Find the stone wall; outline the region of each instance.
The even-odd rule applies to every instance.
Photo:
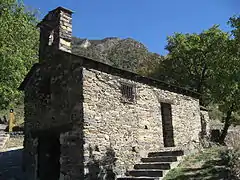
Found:
[[[60,162],[60,180],[74,180],[83,179],[84,174],[83,157],[83,140],[82,127],[75,125],[73,129],[70,131],[63,133],[61,133],[60,138],[61,149]]]
[[[189,96],[168,91],[156,87],[132,78],[125,77],[115,72],[124,72],[92,60],[72,55],[68,53],[60,52],[49,56],[49,60],[38,66],[25,88],[25,132],[24,153],[25,167],[27,178],[33,180],[36,178],[37,166],[37,154],[38,136],[48,131],[60,134],[61,148],[61,155],[60,159],[61,167],[60,171],[61,175],[61,180],[73,180],[82,178],[83,174],[83,162],[85,166],[85,175],[91,179],[92,168],[87,168],[97,164],[100,166],[113,166],[114,172],[118,175],[122,175],[150,151],[157,151],[163,149],[163,136],[161,114],[161,102],[171,103],[175,145],[186,150],[192,150],[198,143],[199,137],[198,137],[201,127],[199,101]],[[121,91],[121,83],[133,83],[136,87],[136,100],[132,103],[123,102]],[[105,72],[110,71],[115,75]],[[102,70],[93,70],[99,68]],[[96,67],[93,69],[90,66]]]
[[[171,103],[175,145],[186,150],[193,149],[199,142],[199,133],[201,130],[199,101],[197,99],[187,96],[160,89],[144,84],[125,79],[99,71],[91,69],[83,69],[83,89],[84,101],[83,105],[84,111],[84,149],[85,165],[90,161],[92,161],[91,157],[100,160],[106,153],[107,149],[111,148],[114,152],[117,160],[114,170],[117,175],[122,175],[136,163],[150,151],[157,151],[163,148],[163,139],[160,102],[166,102]],[[136,101],[133,103],[124,103],[121,101],[122,97],[120,86],[121,82],[132,83],[136,85]]]
[[[30,133],[26,133],[25,137],[24,138],[24,148],[22,158],[23,156],[23,163],[22,168],[24,172],[25,177],[23,178],[26,180],[36,180],[37,176],[37,153],[38,139],[33,137],[32,137]]]
[[[27,180],[33,180],[36,178],[37,166],[37,154],[38,136],[48,131],[60,134],[61,149],[60,164],[61,180],[72,180],[83,178],[83,162],[85,166],[85,177],[91,178],[92,169],[96,169],[101,170],[95,165],[104,166],[112,166],[114,171],[118,175],[122,175],[143,157],[147,156],[147,152],[161,150],[163,147],[163,136],[161,114],[161,102],[171,103],[175,145],[186,150],[190,150],[198,146],[199,134],[201,127],[199,101],[189,96],[160,89],[154,86],[143,83],[139,80],[135,81],[117,74],[113,75],[104,71],[120,72],[120,70],[110,69],[111,67],[94,61],[69,54],[69,53],[60,52],[49,56],[49,61],[39,65],[25,89],[25,132],[24,153],[25,167]],[[132,103],[127,103],[123,101],[120,87],[122,83],[133,83],[136,87],[136,100]],[[49,83],[50,93],[46,89],[46,94],[39,92],[43,84],[45,88],[48,87],[47,81]],[[101,71],[93,70],[100,67]],[[94,69],[89,67],[94,65]]]
[[[59,32],[59,38],[60,36],[59,43],[59,49],[67,52],[71,52],[71,48],[72,32],[72,18],[71,16],[72,14],[73,13],[65,10],[60,10],[60,15]]]
[[[230,147],[239,148],[240,146],[240,127],[239,125],[235,127],[230,127],[228,131],[228,133],[226,137],[226,140],[225,141],[228,147]]]
[[[55,65],[53,59],[51,64],[46,64],[40,67],[39,68],[32,78],[33,79],[25,89],[25,128],[30,129],[32,132],[37,131],[46,130],[54,127],[63,126],[69,124],[73,124],[80,119],[82,113],[80,109],[82,105],[82,69],[83,68],[79,67],[73,70],[70,62],[65,62],[58,59],[59,65]],[[76,109],[79,109],[78,114]],[[78,88],[78,91],[74,90]],[[73,117],[73,113],[75,117]]]
[[[81,147],[83,143],[81,125],[83,117],[82,94],[82,67],[75,67],[71,66],[71,61],[65,61],[65,59],[56,59],[52,58],[49,62],[39,66],[25,90],[25,127],[24,135],[25,133],[24,148],[24,169],[26,173],[26,180],[35,180],[37,169],[37,153],[38,137],[49,132],[59,134],[61,134],[61,150],[62,154],[61,168],[61,172],[66,178],[70,177],[72,179],[79,179],[80,174],[79,169],[79,163],[83,162],[81,152],[82,152]],[[66,158],[70,158],[70,162],[66,159]],[[43,86],[44,91],[41,90]]]
[[[210,119],[209,114],[207,110],[202,110],[201,108],[201,114],[203,122],[204,121],[206,133],[208,133],[206,135],[208,136],[210,133]]]

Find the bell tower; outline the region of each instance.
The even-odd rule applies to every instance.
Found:
[[[40,37],[39,58],[40,63],[46,59],[47,59],[47,55],[50,53],[48,49],[55,50],[60,50],[68,52],[71,52],[72,29],[72,11],[62,7],[59,7],[49,12],[44,18],[38,25],[40,29]]]

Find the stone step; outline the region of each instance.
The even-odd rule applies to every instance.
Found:
[[[151,177],[133,177],[130,176],[126,177],[122,177],[116,179],[118,180],[157,180],[157,178]]]
[[[140,177],[144,176],[149,177],[161,177],[163,176],[163,172],[162,170],[154,169],[149,170],[151,169],[135,169],[137,170],[132,170],[127,172],[127,176],[128,175],[136,177]]]
[[[152,152],[148,154],[148,157],[152,157],[165,156],[180,156],[184,155],[183,151],[182,150],[179,150],[175,151],[170,151],[156,152]]]
[[[138,164],[134,165],[134,169],[154,169],[169,170],[171,168],[170,163],[146,163],[142,164]]]
[[[141,161],[144,162],[176,162],[177,160],[177,156],[161,156],[163,157],[159,156],[161,157],[154,157],[142,158]]]

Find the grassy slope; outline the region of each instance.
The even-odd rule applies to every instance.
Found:
[[[223,147],[213,147],[215,148],[205,149],[204,151],[185,157],[184,159],[177,168],[171,170],[164,179],[165,180],[213,180],[224,179],[228,179],[229,173],[227,167],[226,167],[224,162],[221,157],[221,152],[225,151],[227,149]]]

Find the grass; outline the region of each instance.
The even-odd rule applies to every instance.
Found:
[[[225,164],[225,163],[221,157],[221,153],[227,150],[226,149],[225,147],[214,147],[212,148],[206,149],[201,152],[185,157],[183,161],[180,163],[178,167],[169,171],[169,172],[164,179],[165,180],[212,180],[225,179],[229,179],[229,171]]]

